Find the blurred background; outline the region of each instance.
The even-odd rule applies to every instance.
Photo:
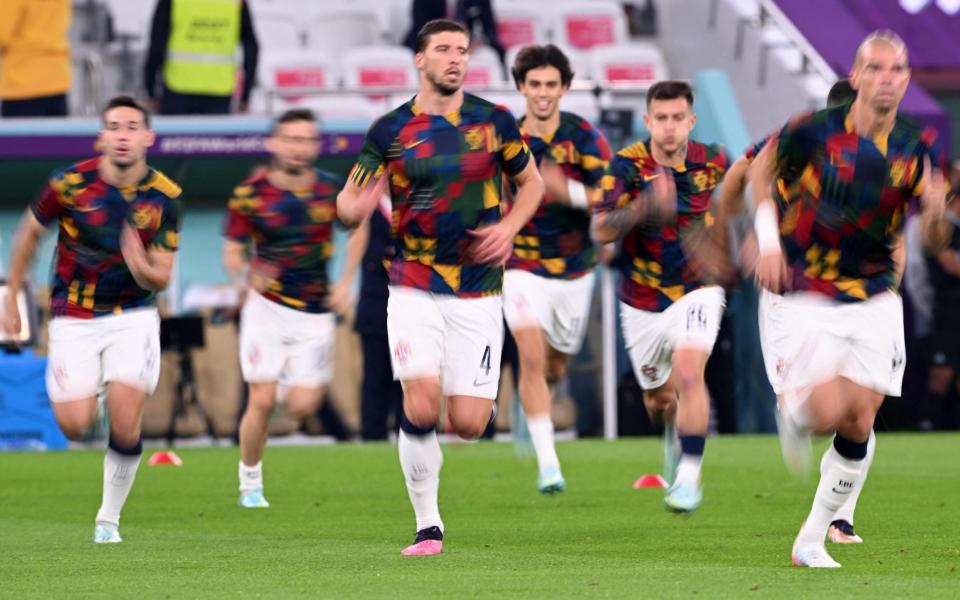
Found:
[[[159,136],[149,161],[184,186],[185,211],[176,280],[161,301],[169,323],[159,388],[146,407],[144,435],[185,443],[233,440],[244,399],[237,350],[236,297],[220,264],[222,222],[230,190],[266,160],[263,142],[272,118],[290,107],[310,107],[321,119],[324,147],[317,166],[345,176],[373,119],[417,93],[418,81],[411,48],[413,34],[431,17],[450,16],[466,20],[475,41],[464,89],[506,106],[520,118],[526,104],[508,77],[514,55],[525,44],[554,43],[566,52],[577,74],[560,106],[599,125],[615,150],[643,136],[644,91],[657,79],[689,79],[696,87],[697,140],[723,144],[734,158],[794,113],[823,106],[830,86],[849,71],[858,43],[874,28],[893,28],[908,44],[914,78],[901,110],[937,128],[948,159],[960,156],[960,3],[947,0],[357,0],[347,3],[314,0],[2,0],[0,12],[0,272],[7,266],[15,223],[53,169],[93,155],[100,109],[111,96],[130,93],[157,111],[153,125]],[[877,429],[957,429],[959,352],[948,342],[960,333],[960,272],[949,256],[926,257],[907,225],[908,263],[904,287],[907,313],[908,359],[903,398],[887,399]],[[553,406],[560,436],[616,436],[653,434],[618,333],[610,272],[600,269],[588,340]],[[772,432],[774,399],[760,362],[755,291],[748,280],[728,293],[728,311],[706,375],[713,400],[713,432]],[[0,351],[0,448],[57,447],[66,444],[49,415],[43,384],[47,291],[55,235],[49,235],[32,272],[40,333],[33,349]],[[362,437],[360,398],[363,356],[351,316],[338,324],[335,377],[321,413],[302,422],[277,412],[270,432],[295,442]],[[216,16],[240,3],[241,18],[221,47],[197,54],[188,33],[176,28],[191,11],[205,11],[209,28],[222,27]],[[504,371],[495,435],[519,428],[512,373]],[[335,281],[344,259],[341,245],[330,268]]]

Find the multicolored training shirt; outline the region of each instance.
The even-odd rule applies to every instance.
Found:
[[[640,310],[661,312],[689,292],[709,284],[691,264],[685,253],[684,240],[712,224],[711,206],[713,193],[728,169],[728,157],[720,146],[706,145],[690,140],[685,161],[671,169],[677,189],[677,221],[669,226],[638,224],[622,239],[619,263],[621,274],[617,295],[621,301]],[[658,166],[648,149],[648,142],[638,142],[619,151],[611,162],[603,182],[604,199],[593,211],[603,213],[626,206],[630,201],[646,201],[640,194],[648,188]]]
[[[898,116],[892,131],[885,139],[868,139],[857,135],[849,115],[850,103],[794,118],[782,129],[777,140],[776,169],[785,186],[778,185],[775,197],[780,215],[781,238],[792,275],[790,290],[818,292],[843,302],[859,301],[895,287],[896,275],[892,254],[892,237],[901,230],[910,204],[922,191],[924,156],[938,157],[933,163],[943,165],[935,130]],[[785,198],[782,189],[792,190]]]
[[[160,249],[173,252],[178,248],[181,211],[181,188],[164,174],[151,168],[139,183],[118,189],[102,180],[98,170],[100,158],[94,158],[54,172],[40,196],[29,206],[35,216],[45,227],[59,218],[59,232],[54,261],[51,297],[51,316],[57,317],[91,318],[122,313],[127,310],[155,305],[155,293],[138,286],[121,254],[120,239],[123,223],[129,223],[136,228],[147,249]]]
[[[249,276],[251,285],[269,300],[293,309],[310,313],[329,312],[327,262],[333,253],[333,229],[336,218],[336,196],[342,185],[342,179],[317,169],[315,183],[307,189],[293,191],[280,189],[270,182],[265,172],[248,179],[235,188],[228,205],[224,236],[233,241],[252,244]]]
[[[473,297],[500,294],[504,268],[497,264],[476,264],[471,254],[472,238],[467,231],[498,222],[502,214],[501,196],[502,173],[512,176],[519,174],[530,160],[530,152],[523,140],[515,120],[508,110],[467,93],[460,110],[444,116],[423,113],[411,100],[378,119],[370,128],[351,178],[361,188],[385,170],[389,173],[393,216],[392,227],[398,250],[390,266],[390,283],[440,294]]]
[[[596,247],[590,236],[590,209],[584,210],[553,202],[547,194],[535,215],[521,230],[515,238],[513,253],[507,264],[507,269],[521,269],[547,278],[572,279],[583,276],[593,268],[596,262]],[[544,159],[552,161],[561,167],[567,177],[582,183],[586,187],[599,187],[612,153],[602,133],[584,119],[575,114],[560,112],[560,124],[550,140],[531,135],[523,130],[521,121],[521,131],[538,165]]]

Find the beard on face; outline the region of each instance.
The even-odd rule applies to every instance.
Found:
[[[460,88],[460,84],[454,85],[449,85],[440,80],[439,80],[432,75],[428,73],[427,78],[437,92],[444,96],[450,96],[457,92]]]

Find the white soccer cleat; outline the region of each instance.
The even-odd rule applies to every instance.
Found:
[[[269,508],[270,504],[264,497],[262,488],[256,488],[248,491],[242,491],[238,502],[241,507],[246,508]]]
[[[93,542],[97,544],[114,544],[122,542],[122,539],[119,534],[118,526],[110,523],[98,522],[95,526],[95,530],[93,536]]]
[[[784,413],[779,406],[775,414],[778,431],[778,435],[784,462],[787,467],[795,476],[805,478],[811,470],[813,452],[810,432],[796,424],[790,416]]]
[[[800,547],[799,548],[796,541],[792,551],[792,566],[814,568],[840,568],[841,564],[832,559],[826,550],[823,544]]]

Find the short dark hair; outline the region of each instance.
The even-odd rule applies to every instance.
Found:
[[[280,125],[291,122],[306,121],[316,124],[317,119],[313,111],[307,108],[294,108],[285,111],[275,119],[271,132],[271,134],[275,134]]]
[[[857,92],[853,87],[849,79],[841,79],[834,83],[829,91],[826,102],[828,107],[840,104],[844,104],[852,101],[856,98]]]
[[[459,32],[465,35],[469,41],[470,35],[465,25],[461,22],[456,20],[444,18],[440,18],[431,20],[424,24],[417,34],[415,40],[415,53],[419,53],[425,50],[429,42],[430,36],[437,33],[446,32]]]
[[[150,125],[150,116],[149,111],[134,98],[126,95],[122,95],[111,98],[101,112],[101,119],[104,126],[106,126],[106,116],[107,112],[115,108],[123,107],[130,108],[137,110],[142,114],[145,124],[149,129]]]
[[[694,100],[693,90],[689,83],[677,80],[666,80],[657,82],[650,87],[646,96],[646,105],[648,109],[652,101],[657,100],[671,100],[679,98],[684,98],[692,108]]]
[[[512,70],[512,74],[517,87],[524,82],[528,71],[547,66],[553,66],[560,72],[561,84],[568,88],[574,75],[568,58],[559,48],[552,44],[542,45],[529,45],[522,48],[516,56]]]

